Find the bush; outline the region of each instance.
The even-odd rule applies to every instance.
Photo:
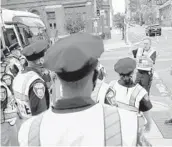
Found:
[[[65,29],[66,27],[67,32],[71,34],[76,33],[82,31],[84,31],[85,27],[85,23],[82,19],[81,17],[78,17],[74,19],[72,18],[67,19],[66,22]]]

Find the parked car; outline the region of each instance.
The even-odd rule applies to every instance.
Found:
[[[162,30],[161,32],[161,26],[157,24],[153,24],[155,25],[151,25],[147,27],[146,28],[145,33],[146,31],[146,36],[150,36],[155,35],[153,36],[157,35],[160,35],[161,37],[161,34]]]

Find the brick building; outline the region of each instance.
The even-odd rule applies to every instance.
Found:
[[[40,16],[46,25],[48,29],[49,36],[52,37],[56,36],[57,34],[60,35],[64,35],[67,33],[65,27],[66,20],[71,17],[75,17],[73,16],[80,15],[85,24],[85,31],[90,33],[94,33],[95,29],[94,22],[95,21],[94,16],[95,18],[94,9],[94,0],[14,0],[1,0],[1,6],[8,9],[29,11],[30,12],[40,15]],[[96,0],[100,3],[101,6],[101,10],[104,10],[104,15],[99,17],[97,17],[97,31],[100,32],[104,32],[109,39],[110,35],[110,14],[112,11],[112,0]]]

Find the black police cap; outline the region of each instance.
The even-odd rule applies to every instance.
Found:
[[[134,59],[128,57],[118,60],[118,62],[114,65],[114,69],[117,73],[127,75],[125,74],[129,74],[129,73],[133,72],[136,67],[136,61]]]
[[[85,33],[77,33],[72,35],[65,38],[61,39],[54,44],[47,52],[44,58],[44,67],[48,69],[57,73],[59,77],[65,81],[71,82],[72,81],[77,81],[83,78],[87,75],[94,69],[96,68],[98,60],[104,50],[103,40],[96,36],[95,36]]]
[[[23,49],[22,54],[26,57],[28,61],[33,61],[39,59],[44,56],[44,54],[47,49],[49,45],[47,40],[39,40],[31,44]]]

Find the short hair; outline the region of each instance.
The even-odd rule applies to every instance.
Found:
[[[75,81],[69,82],[65,81],[58,76],[63,85],[65,85],[65,86],[70,88],[71,89],[80,89],[84,88],[87,83],[90,76],[92,72],[88,74],[88,75],[81,79],[77,81]]]
[[[0,87],[1,89],[5,89],[6,95],[8,98],[8,92],[6,87],[2,85]]]
[[[12,81],[14,78],[11,74],[5,73],[1,78],[3,81],[4,79],[3,78],[7,76],[9,76],[11,79]]]

